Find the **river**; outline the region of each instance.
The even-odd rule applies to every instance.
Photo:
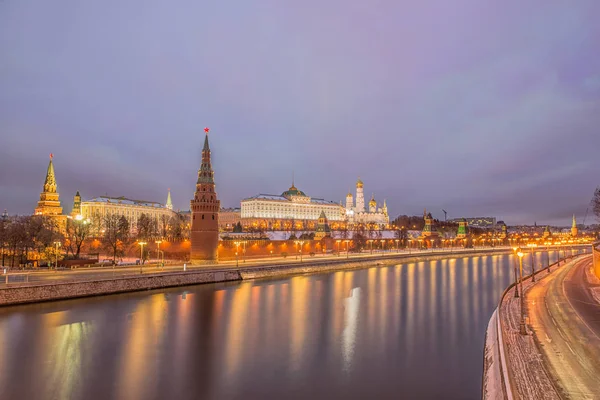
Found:
[[[483,348],[486,326],[503,290],[513,279],[513,259],[509,254],[451,259],[274,279],[203,285],[21,306],[0,309],[0,399],[123,399],[367,399],[408,398],[477,399],[481,397]],[[546,260],[546,253],[539,253],[537,265]]]

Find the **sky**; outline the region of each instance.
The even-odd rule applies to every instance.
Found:
[[[42,189],[49,153],[53,153],[62,206],[69,211],[77,189],[84,199],[106,195],[165,202],[170,187],[175,209],[187,210],[194,191],[205,126],[211,127],[210,139],[217,190],[223,207],[239,206],[240,200],[260,193],[279,194],[289,187],[294,173],[296,186],[311,196],[340,202],[361,177],[367,198],[386,199],[391,216],[421,214],[426,207],[439,219],[447,209],[448,218],[492,215],[509,223],[568,224],[573,213],[582,222],[600,175],[600,1],[547,0],[424,0],[243,1],[153,0],[1,0],[0,5],[0,206],[11,214],[32,213]],[[586,223],[595,222],[590,210]]]

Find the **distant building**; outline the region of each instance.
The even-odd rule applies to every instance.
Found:
[[[464,218],[467,222],[469,227],[482,228],[492,228],[496,227],[497,223],[496,217],[471,217],[469,218]],[[458,217],[457,219],[452,219],[448,222],[458,223],[463,219]]]
[[[229,231],[233,230],[234,226],[240,222],[241,222],[241,208],[222,208],[219,212],[219,231]]]
[[[577,226],[576,219],[575,215],[573,215],[571,231],[571,236],[576,237],[578,234],[578,230]]]
[[[387,207],[385,200],[382,207],[379,208],[373,194],[370,201],[368,211],[365,207],[363,186],[364,187],[363,181],[359,178],[356,184],[356,201],[354,204],[353,195],[349,192],[346,197],[346,207],[345,211],[348,224],[352,225],[361,224],[373,224],[381,229],[385,229],[389,223],[389,219]]]

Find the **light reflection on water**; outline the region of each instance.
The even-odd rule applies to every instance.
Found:
[[[514,277],[512,255],[453,259],[286,278],[188,287],[0,309],[0,399],[124,399],[319,398],[480,398],[483,340],[488,320],[503,290]],[[547,264],[546,254],[537,253],[536,268]],[[524,260],[526,269],[530,267],[530,260]]]

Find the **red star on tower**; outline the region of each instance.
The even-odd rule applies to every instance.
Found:
[[[204,130],[206,134],[208,134],[210,129],[207,127],[205,127]]]

